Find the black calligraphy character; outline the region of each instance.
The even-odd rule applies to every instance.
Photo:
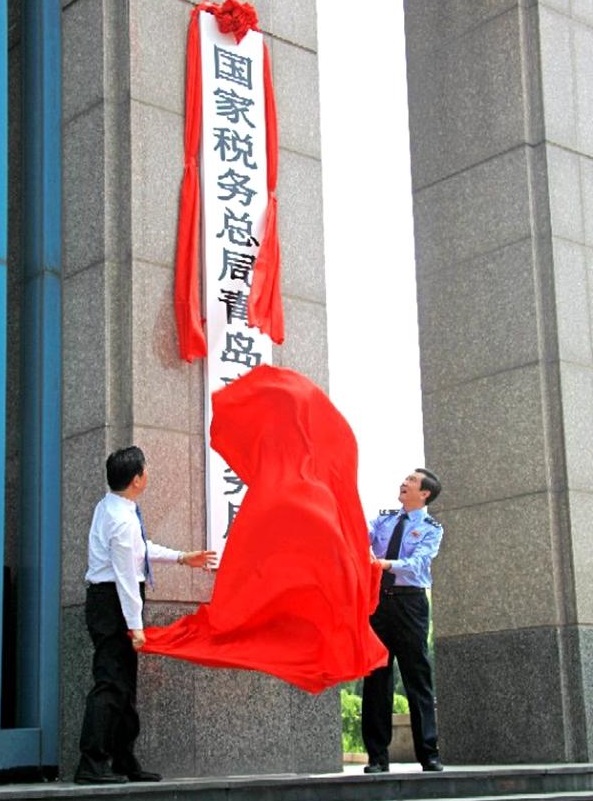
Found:
[[[251,128],[256,128],[255,124],[250,121],[247,116],[248,111],[254,105],[254,101],[248,98],[242,97],[233,90],[226,91],[219,88],[214,91],[216,108],[217,115],[227,118],[231,122],[235,124],[239,123],[241,119]]]
[[[224,218],[224,227],[222,231],[217,234],[217,238],[221,238],[226,232],[231,243],[236,245],[249,247],[260,244],[251,232],[252,222],[247,212],[241,217],[237,217],[232,210],[226,207]]]
[[[215,45],[215,77],[219,79],[225,79],[252,90],[252,62],[250,58],[223,49]]]
[[[240,378],[242,374],[237,374],[236,376],[232,377],[229,376],[223,377],[220,380],[222,384],[227,385],[238,378]]]
[[[231,167],[227,172],[219,176],[218,181],[218,187],[222,190],[226,191],[227,195],[217,195],[218,199],[226,201],[231,200],[238,196],[240,198],[239,203],[245,207],[249,205],[253,197],[257,192],[247,186],[251,176],[237,174]]]
[[[227,538],[232,524],[240,508],[240,504],[233,504],[229,501],[227,506],[228,514],[228,519],[227,528],[222,538]]]
[[[224,472],[224,480],[225,484],[229,485],[230,489],[225,490],[223,494],[226,495],[234,495],[239,493],[244,488],[245,484],[241,479],[231,468],[227,466]]]
[[[247,321],[247,306],[248,296],[241,291],[235,291],[222,289],[218,300],[226,305],[226,320],[229,325],[234,318],[242,321]]]
[[[216,139],[214,148],[214,152],[218,151],[223,162],[235,162],[240,160],[245,167],[249,169],[257,169],[257,163],[252,160],[253,152],[253,138],[248,134],[241,138],[234,129],[220,127],[214,129],[213,133]]]
[[[261,363],[262,354],[253,351],[254,342],[254,338],[236,331],[236,333],[226,333],[226,340],[225,349],[221,354],[221,361],[239,363],[251,368],[257,366]]]
[[[219,282],[227,276],[232,280],[239,280],[244,282],[247,286],[251,286],[251,280],[253,267],[255,260],[255,256],[244,253],[232,251],[225,248],[223,250],[223,268],[221,273],[218,278]]]

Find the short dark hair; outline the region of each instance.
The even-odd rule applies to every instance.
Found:
[[[436,500],[441,491],[442,486],[440,480],[436,474],[425,468],[416,468],[415,472],[420,473],[424,476],[421,482],[421,490],[428,490],[430,494],[427,499],[426,504],[427,505]]]
[[[111,490],[117,492],[126,489],[135,477],[143,475],[146,462],[145,457],[141,449],[135,445],[112,452],[107,458],[106,463],[107,482]]]

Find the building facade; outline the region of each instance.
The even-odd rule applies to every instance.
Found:
[[[445,480],[438,513],[447,533],[436,565],[434,598],[438,710],[443,756],[448,762],[481,764],[587,762],[593,758],[593,615],[591,558],[593,355],[591,315],[593,160],[593,10],[581,0],[496,0],[492,2],[406,1],[405,11],[421,362],[426,459]]]
[[[443,757],[449,763],[590,762],[593,751],[591,493],[593,482],[591,283],[593,169],[593,15],[587,3],[576,0],[508,0],[459,2],[406,0],[406,35],[426,462],[442,476],[445,488],[437,510],[448,531],[435,570],[434,596],[438,709]],[[134,441],[145,449],[152,467],[144,514],[154,540],[187,550],[205,545],[203,365],[178,359],[172,300],[177,207],[182,168],[185,47],[190,0],[4,0],[0,5],[0,388],[0,548],[2,556],[0,772],[26,768],[67,778],[72,774],[92,655],[83,619],[86,539],[92,508],[104,491],[104,458],[115,448]],[[258,673],[203,669],[171,660],[143,657],[140,670],[141,759],[169,776],[340,770],[341,763],[338,692],[311,696]],[[280,135],[279,195],[286,341],[274,350],[274,362],[297,369],[328,388],[315,0],[260,0],[256,10],[271,50]],[[163,570],[146,612],[149,622],[166,622],[209,597],[211,578]]]
[[[173,271],[179,191],[183,168],[184,85],[187,26],[194,4],[185,0],[12,0],[2,4],[0,75],[1,250],[0,324],[0,378],[6,386],[6,409],[0,408],[6,456],[3,500],[3,597],[0,771],[29,767],[66,778],[73,773],[85,696],[90,686],[91,649],[84,623],[86,539],[93,506],[105,491],[104,462],[109,451],[133,442],[146,450],[152,479],[142,509],[153,540],[185,550],[205,547],[203,364],[179,360],[173,310]],[[210,670],[156,657],[141,657],[139,698],[142,732],[138,747],[140,759],[168,776],[340,769],[341,761],[339,704],[336,690],[312,697],[270,677],[245,671]],[[297,369],[328,388],[315,4],[263,1],[255,6],[271,52],[280,134],[279,197],[286,341],[274,350],[274,363]],[[210,594],[212,578],[172,567],[157,574],[157,586],[147,606],[147,621],[161,623],[190,611]]]

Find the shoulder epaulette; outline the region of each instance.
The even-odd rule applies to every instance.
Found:
[[[396,514],[397,510],[393,509],[383,509],[379,510],[379,515],[382,516],[391,515]]]
[[[430,516],[428,514],[425,518],[425,521],[437,528],[442,528],[442,524]]]

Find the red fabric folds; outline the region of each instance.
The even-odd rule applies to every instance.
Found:
[[[185,159],[184,171],[181,188],[176,256],[174,301],[181,358],[190,361],[207,355],[207,345],[201,315],[200,264],[200,189],[197,157],[200,144],[202,121],[202,106],[199,13],[204,7],[203,3],[192,11],[188,32],[186,71],[186,109],[184,143]]]
[[[211,603],[163,628],[147,628],[144,652],[168,655],[203,665],[259,670],[314,693],[346,680],[357,678],[386,662],[387,652],[370,627],[369,616],[377,602],[381,570],[370,562],[367,528],[357,490],[357,448],[352,430],[324,393],[304,376],[287,369],[261,365],[213,395],[212,445],[249,487],[230,532],[216,579]]]
[[[276,192],[278,173],[278,140],[276,107],[272,81],[269,51],[264,42],[264,75],[268,201],[265,220],[264,233],[254,268],[252,284],[248,301],[248,325],[257,327],[277,344],[282,344],[284,340],[284,321],[281,291],[280,266],[281,262],[277,220],[277,203]]]
[[[218,27],[221,33],[231,33],[234,37],[236,42],[240,43],[249,30],[259,30],[257,14],[253,6],[247,3],[237,2],[237,0],[225,0],[222,4],[211,9],[217,20]]]
[[[188,32],[186,64],[185,130],[184,141],[184,172],[181,186],[175,268],[174,300],[180,356],[189,362],[207,356],[207,345],[201,313],[201,251],[200,234],[201,194],[198,158],[202,131],[202,101],[199,14],[203,11],[215,14],[220,31],[232,33],[239,42],[249,29],[258,30],[257,16],[252,6],[231,0],[227,0],[220,6],[211,2],[202,2],[192,12]],[[268,46],[263,43],[266,138],[267,181],[268,198],[262,240],[254,267],[253,279],[248,301],[248,325],[258,328],[277,344],[284,342],[284,326],[280,279],[280,251],[277,224],[277,206],[276,193],[278,166],[278,144],[277,119]]]

